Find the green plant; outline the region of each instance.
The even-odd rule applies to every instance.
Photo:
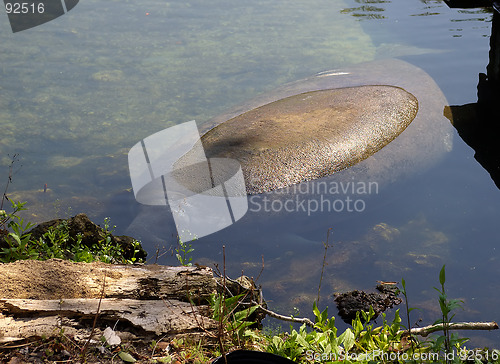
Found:
[[[50,228],[37,240],[31,239],[31,234],[25,232],[35,224],[23,222],[25,221],[15,214],[19,211],[25,210],[24,203],[13,203],[13,211],[2,219],[9,219],[8,227],[13,231],[5,235],[5,240],[8,245],[0,250],[0,262],[6,263],[18,260],[28,259],[45,260],[53,258],[66,259],[78,262],[86,262],[101,261],[107,263],[134,264],[137,260],[135,254],[139,253],[140,242],[134,240],[132,243],[134,251],[133,256],[129,259],[124,259],[123,254],[122,247],[112,238],[109,218],[104,219],[104,235],[98,244],[91,245],[90,247],[82,243],[82,237],[79,233],[75,238],[70,237],[68,224],[64,221],[58,225]]]
[[[4,210],[0,210],[0,225],[5,231],[6,227],[12,227],[15,225],[21,225],[25,230],[29,229],[32,225],[23,227],[22,225],[30,225],[30,223],[25,223],[21,217],[17,215],[17,213],[27,209],[23,206],[27,203],[25,202],[15,202],[8,200],[11,204],[12,212],[8,213]],[[2,203],[3,206],[3,200]]]
[[[0,237],[3,236],[4,240],[8,247],[2,247],[0,254],[0,262],[7,262],[20,259],[32,259],[36,253],[30,249],[29,238],[30,240],[30,234],[26,234],[26,232],[34,225],[24,221],[22,217],[18,216],[18,212],[26,210],[24,206],[27,202],[15,202],[8,199],[7,194],[9,186],[12,182],[14,164],[18,161],[18,154],[14,154],[10,164],[7,182],[0,202]],[[8,212],[3,209],[5,201],[10,201],[12,211]]]
[[[186,342],[181,338],[176,338],[171,341],[169,346],[171,351],[166,355],[160,358],[156,358],[154,362],[165,363],[177,363],[181,362],[183,363],[204,364],[210,362],[210,355],[207,351],[207,348],[203,346],[203,343],[201,339],[196,345],[194,342]],[[218,356],[218,354],[214,352],[214,356]]]
[[[33,245],[36,246],[39,256],[35,259],[44,260],[54,258],[67,259],[72,257],[70,252],[65,247],[70,243],[69,229],[65,220],[62,223],[55,227],[49,229],[40,237],[38,241],[32,241]],[[81,242],[81,237],[78,241]]]
[[[70,254],[73,256],[71,260],[78,262],[84,262],[89,263],[99,259],[98,258],[94,251],[98,252],[99,251],[98,247],[94,246],[91,248],[82,243],[82,236],[78,234],[76,242],[73,242]]]
[[[355,344],[355,335],[351,329],[347,329],[338,337],[334,317],[329,318],[327,308],[321,312],[314,301],[313,306],[313,312],[315,316],[315,320],[313,330],[309,331],[304,323],[297,332],[292,326],[289,333],[273,336],[268,338],[269,343],[265,351],[283,356],[291,360],[302,362],[301,360],[318,360],[322,361],[333,358],[340,358],[347,352],[352,349]]]
[[[30,234],[25,232],[35,225],[29,222],[25,222],[23,218],[16,214],[20,211],[27,210],[24,206],[27,202],[17,202],[11,201],[12,208],[12,212],[8,213],[1,209],[1,215],[2,217],[0,223],[3,228],[2,232],[5,240],[9,247],[3,247],[0,253],[0,261],[5,263],[21,259],[34,259],[36,256],[36,251],[33,250],[30,244]],[[5,228],[5,224],[12,231],[10,232]]]
[[[245,294],[243,293],[238,295],[225,298],[224,294],[211,294],[209,302],[212,312],[212,318],[222,325],[221,332],[224,335],[228,334],[232,342],[240,346],[245,341],[255,336],[251,332],[247,330],[249,326],[253,325],[255,322],[249,320],[249,317],[254,313],[258,306],[254,305],[246,308],[241,308],[241,300],[244,298]]]
[[[105,263],[113,263],[117,261],[121,260],[122,256],[121,249],[117,244],[113,242],[112,237],[112,233],[117,226],[113,226],[110,230],[111,225],[111,221],[109,217],[104,217],[104,226],[103,228],[104,236],[99,242],[98,246],[92,246],[92,249],[96,251],[97,255],[97,259]]]
[[[175,255],[179,263],[183,266],[192,266],[192,257],[188,255],[194,251],[194,249],[191,244],[188,244],[184,242],[178,237],[178,244],[176,248],[175,249],[176,254]]]
[[[472,360],[476,363],[485,362],[500,363],[500,356],[496,350],[467,350],[462,344],[468,340],[450,332],[450,324],[455,315],[451,312],[460,306],[460,300],[450,299],[446,296],[445,286],[445,269],[444,265],[439,274],[440,289],[435,288],[439,293],[439,303],[443,316],[432,325],[419,329],[419,334],[425,336],[435,331],[443,330],[443,335],[420,341],[416,339],[416,335],[409,335],[410,323],[410,312],[415,309],[408,307],[408,298],[404,279],[402,292],[406,301],[407,328],[402,323],[399,309],[395,311],[394,319],[389,323],[382,313],[382,325],[375,327],[370,323],[375,314],[373,307],[367,312],[358,312],[352,323],[352,328],[348,328],[340,335],[336,337],[337,331],[334,324],[335,317],[328,318],[327,309],[321,312],[314,302],[313,309],[315,320],[312,331],[308,330],[303,324],[298,331],[291,327],[289,333],[271,334],[266,337],[267,342],[266,351],[286,357],[299,363],[325,362],[330,363],[341,360],[345,363],[368,363],[375,362],[379,363],[438,362],[449,362],[453,357],[453,362],[462,363]],[[472,323],[460,323],[462,328]]]
[[[141,261],[143,260],[139,261],[138,258],[136,257],[136,253],[137,254],[140,252],[141,244],[139,241],[134,239],[132,243],[131,243],[133,247],[133,254],[129,262],[133,264],[136,262],[143,262]]]
[[[294,361],[296,361],[303,356],[306,351],[311,349],[310,343],[312,339],[307,331],[305,326],[301,326],[298,332],[290,326],[290,334],[280,335],[281,336],[276,335],[269,338],[269,343],[266,349],[267,352],[282,356]]]
[[[433,349],[436,351],[444,350],[446,362],[450,362],[448,358],[453,348],[460,349],[460,345],[469,340],[465,338],[459,338],[457,334],[453,333],[453,334],[450,333],[449,326],[455,314],[450,315],[452,311],[458,308],[462,308],[461,304],[463,301],[456,299],[448,299],[444,286],[446,281],[445,268],[444,264],[439,274],[439,280],[441,287],[440,289],[434,287],[439,294],[438,301],[441,309],[442,317],[433,324],[443,324],[443,334],[436,339],[433,345]]]
[[[407,291],[406,288],[406,283],[404,279],[402,279],[402,287],[404,287],[400,291],[403,295],[405,300],[405,304],[407,323],[407,327],[406,327],[408,334],[408,340],[409,340],[412,352],[416,350],[415,349],[414,345],[416,340],[413,337],[411,333],[411,328],[410,313],[417,308],[409,308]]]

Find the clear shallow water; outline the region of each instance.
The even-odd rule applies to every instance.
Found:
[[[440,1],[385,1],[378,3],[358,1],[285,1],[272,2],[256,1],[242,5],[220,0],[207,5],[201,1],[181,2],[144,1],[139,5],[129,1],[82,2],[66,15],[37,28],[12,35],[5,16],[1,23],[0,155],[6,181],[8,154],[19,153],[22,159],[10,190],[13,196],[29,201],[31,218],[38,221],[75,212],[85,211],[97,220],[108,215],[123,233],[136,214],[146,211],[152,217],[144,221],[157,236],[145,236],[143,242],[153,257],[160,238],[168,248],[173,242],[173,223],[166,212],[138,205],[124,190],[130,187],[127,163],[128,149],[144,137],[175,124],[196,118],[200,125],[221,112],[280,85],[326,70],[383,57],[398,57],[422,68],[434,78],[452,106],[475,102],[478,72],[485,72],[488,56],[491,14],[483,11],[450,9]],[[455,134],[453,149],[438,165],[361,198],[367,205],[362,213],[336,212],[306,214],[302,211],[286,214],[249,212],[242,220],[225,230],[194,242],[194,260],[203,264],[222,263],[222,245],[226,245],[226,261],[229,274],[259,275],[263,254],[266,266],[259,280],[271,307],[287,315],[297,307],[303,316],[309,313],[317,292],[327,230],[333,228],[320,301],[335,314],[331,293],[353,289],[373,290],[376,280],[406,280],[412,306],[426,309],[414,315],[429,323],[438,317],[437,297],[432,287],[437,285],[438,270],[446,263],[449,295],[465,300],[465,310],[457,313],[456,320],[499,320],[498,277],[500,273],[498,243],[499,192],[485,170],[473,159],[474,152]],[[500,337],[497,333],[474,334],[474,345],[494,345]],[[176,263],[168,253],[158,260],[162,263]],[[48,193],[37,192],[47,183]]]

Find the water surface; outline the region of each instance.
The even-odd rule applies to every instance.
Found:
[[[152,257],[175,243],[171,217],[160,209],[140,206],[131,198],[127,161],[128,150],[138,141],[169,126],[194,119],[201,125],[222,112],[283,84],[327,70],[385,57],[398,57],[426,70],[436,81],[452,106],[475,102],[478,74],[485,71],[488,59],[491,12],[478,9],[450,9],[441,1],[337,1],[315,0],[253,1],[243,4],[222,0],[213,1],[208,5],[202,1],[87,1],[53,22],[22,32],[11,34],[6,15],[1,23],[0,62],[0,162],[5,182],[11,154],[19,153],[21,160],[16,165],[11,197],[28,200],[29,216],[34,222],[84,211],[97,220],[107,215],[118,225],[117,232],[124,232],[137,214],[146,210],[148,218],[142,222],[153,232],[160,225],[159,234],[141,237]],[[446,263],[449,296],[463,299],[465,310],[457,313],[456,320],[498,320],[500,303],[498,284],[499,192],[485,170],[473,159],[474,151],[455,134],[452,151],[437,164],[368,194],[352,194],[365,203],[363,211],[340,211],[276,213],[250,203],[251,210],[242,220],[227,229],[194,242],[194,260],[209,265],[222,263],[222,245],[226,246],[227,271],[234,276],[244,272],[257,278],[264,258],[264,269],[259,279],[271,308],[286,314],[308,315],[317,293],[327,231],[331,230],[320,304],[334,311],[331,293],[353,289],[372,290],[377,280],[407,280],[411,306],[425,308],[414,316],[430,323],[439,317],[436,291],[438,271]],[[493,345],[500,337],[497,333],[472,334],[474,346]],[[168,252],[157,261],[161,263],[177,263]],[[311,196],[311,192],[296,191],[294,196]],[[49,187],[46,193],[41,192],[45,183]],[[346,199],[341,192],[335,198]]]

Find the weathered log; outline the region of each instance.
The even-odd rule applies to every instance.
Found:
[[[113,265],[101,263],[78,263],[57,259],[53,259],[45,261],[37,261],[29,260],[0,265],[0,298],[58,299],[77,298],[100,298],[102,289],[104,277],[106,273],[106,280],[104,298],[150,299],[171,298],[186,301],[190,299],[200,301],[204,300],[216,290],[216,283],[211,268],[185,267],[173,267],[154,265]]]
[[[102,299],[99,314],[99,321],[101,325],[112,326],[119,320],[121,327],[131,327],[136,329],[135,331],[147,335],[175,334],[191,332],[198,332],[204,330],[211,331],[216,329],[216,322],[208,318],[210,309],[206,306],[194,306],[189,303],[176,300],[144,300],[122,299]],[[10,341],[33,336],[51,336],[63,327],[67,333],[68,328],[75,328],[85,320],[91,323],[97,313],[99,299],[72,299],[50,300],[8,299],[0,299],[0,310],[7,315],[0,315],[0,342]]]
[[[64,333],[75,336],[88,337],[91,331],[95,317],[98,317],[95,333],[98,337],[106,326],[114,327],[118,323],[117,332],[128,336],[146,338],[161,335],[187,334],[194,337],[206,333],[215,335],[217,324],[211,317],[208,301],[208,297],[217,290],[217,282],[211,269],[206,267],[173,267],[153,265],[112,265],[100,263],[77,263],[56,259],[45,261],[21,261],[0,265],[0,342],[7,342],[35,336],[52,336],[64,329]]]

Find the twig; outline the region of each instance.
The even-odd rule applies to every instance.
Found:
[[[219,297],[219,317],[218,334],[219,348],[221,352],[225,364],[227,364],[226,354],[223,342],[224,331],[223,324],[223,312],[224,314],[223,301],[225,304],[225,297],[224,292],[226,288],[226,273],[225,250],[225,244],[222,248],[223,250],[223,290]]]
[[[262,260],[262,264],[261,269],[257,277],[254,281],[255,285],[257,283],[260,277],[263,272],[265,267],[264,260],[264,255],[261,256]]]
[[[5,200],[9,200],[7,196],[7,193],[9,185],[12,183],[13,171],[13,166],[16,161],[19,161],[19,159],[17,159],[18,155],[17,153],[13,155],[12,158],[11,162],[9,166],[9,171],[8,178],[2,198],[0,204],[0,210],[3,209],[3,205]]]
[[[402,279],[402,282],[403,290],[401,291],[404,296],[405,300],[405,304],[407,320],[407,328],[411,329],[410,320],[410,314],[411,310],[409,308],[407,292],[406,288],[406,284],[404,279]],[[412,331],[408,332],[409,340],[411,347],[412,350],[414,350],[414,341],[411,332]]]
[[[164,339],[170,335],[168,334],[166,334],[163,336],[157,341],[156,342],[152,350],[151,359],[152,360],[156,359],[154,357],[154,353],[159,343]]]
[[[313,329],[315,325],[310,319],[306,318],[298,318],[287,316],[282,315],[274,312],[265,308],[261,305],[254,301],[252,301],[252,304],[255,305],[271,317],[281,320],[285,321],[298,323],[305,324]]]
[[[450,323],[446,328],[448,330],[495,330],[500,328],[496,322],[459,322],[457,323]],[[445,324],[441,323],[439,324],[431,325],[419,328],[412,328],[410,332],[414,335],[425,337],[432,333],[437,331],[441,331],[445,329]],[[408,330],[400,330],[398,333],[408,334]]]
[[[103,284],[100,297],[98,304],[97,310],[95,315],[92,329],[90,334],[84,346],[81,351],[82,358],[84,356],[90,342],[94,333],[96,327],[97,319],[99,315],[102,300],[104,297],[105,292],[106,276],[106,269],[104,272]]]
[[[31,345],[33,344],[30,342],[26,343],[20,344],[9,346],[11,345],[5,346],[0,346],[0,350],[5,349],[10,349],[19,348]]]
[[[322,267],[320,279],[318,289],[318,294],[316,304],[319,305],[321,284],[323,277],[325,265],[326,265],[326,261],[327,251],[330,246],[329,245],[329,235],[332,228],[329,228],[327,232],[327,238],[325,243],[323,243],[324,245],[325,250],[324,254]]]

